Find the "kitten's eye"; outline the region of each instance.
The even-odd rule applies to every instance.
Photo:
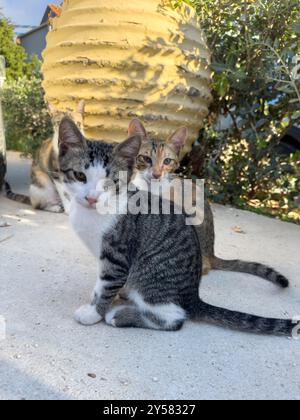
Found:
[[[87,179],[85,174],[81,172],[78,172],[74,171],[74,176],[76,179],[78,181],[85,184],[87,183]]]
[[[150,165],[152,165],[152,159],[148,156],[143,156],[141,155],[137,158],[142,162],[144,162]]]
[[[172,159],[168,158],[164,160],[164,165],[168,166],[172,164],[171,163],[174,161]]]

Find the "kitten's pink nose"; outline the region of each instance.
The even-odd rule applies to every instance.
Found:
[[[97,199],[93,197],[86,196],[86,199],[90,206],[92,206],[96,204],[97,203]]]
[[[156,179],[160,179],[162,175],[162,173],[158,172],[153,172],[153,178]]]

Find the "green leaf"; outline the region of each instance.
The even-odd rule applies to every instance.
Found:
[[[256,125],[256,128],[259,129],[263,127],[268,121],[268,120],[264,118],[260,120],[259,120]]]
[[[287,85],[283,86],[277,87],[277,90],[281,92],[289,94],[293,94],[294,93],[294,89],[291,87]]]
[[[300,18],[296,23],[291,26],[293,27],[291,27],[293,31],[299,34],[300,34]]]
[[[289,102],[290,104],[299,103],[299,99],[296,98],[294,99],[289,100]]]
[[[222,73],[227,71],[229,70],[228,66],[224,65],[226,64],[218,63],[212,63],[210,66],[210,68],[214,71],[218,73]]]
[[[222,73],[224,74],[216,75],[215,76],[214,80],[215,78],[214,88],[217,92],[221,98],[225,97],[228,92],[229,92],[230,88],[230,83],[226,76],[226,74]]]
[[[292,120],[298,120],[300,117],[300,111],[297,111],[293,113],[291,117]]]

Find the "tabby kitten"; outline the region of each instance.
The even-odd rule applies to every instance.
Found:
[[[176,131],[166,142],[153,140],[149,139],[146,131],[141,121],[135,119],[130,123],[129,130],[129,136],[138,135],[143,136],[144,141],[136,161],[135,180],[136,185],[141,185],[141,180],[146,181],[149,185],[152,179],[169,180],[174,178],[174,172],[180,167],[180,155],[187,139],[188,133],[187,128],[182,128]],[[196,227],[203,254],[203,275],[209,274],[210,269],[246,273],[261,277],[281,287],[286,288],[289,286],[289,282],[285,277],[266,265],[238,260],[224,260],[215,256],[215,232],[213,214],[209,201],[205,199],[204,210],[204,221],[202,225]]]
[[[75,315],[77,321],[85,325],[93,325],[105,319],[106,323],[115,327],[134,327],[170,331],[179,330],[187,319],[211,321],[224,326],[241,330],[270,334],[291,335],[293,325],[291,321],[261,318],[214,307],[203,302],[199,297],[199,288],[201,277],[201,250],[198,237],[193,226],[186,226],[186,215],[176,215],[172,211],[170,215],[134,214],[125,211],[134,192],[127,193],[127,187],[119,177],[120,171],[126,170],[130,180],[141,144],[142,139],[139,135],[132,137],[114,148],[101,142],[98,143],[87,141],[70,119],[64,119],[61,124],[59,135],[59,165],[65,187],[71,196],[70,219],[75,231],[99,260],[99,273],[91,304],[81,307]],[[101,215],[98,206],[105,201],[110,201],[117,197],[119,201],[119,213]],[[146,200],[151,201],[151,195],[145,192],[140,192]]]

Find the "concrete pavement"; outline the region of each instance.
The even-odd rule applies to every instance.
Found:
[[[94,261],[69,228],[67,216],[36,211],[0,197],[0,220],[11,226],[0,228],[0,315],[6,319],[6,339],[0,337],[0,399],[254,399],[300,399],[300,340],[258,336],[225,330],[211,325],[188,323],[179,333],[172,333],[138,330],[117,330],[103,324],[86,328],[73,322],[73,312],[88,300],[96,279],[96,268]],[[283,291],[259,278],[241,274],[213,272],[203,280],[201,295],[207,302],[233,309],[274,317],[288,317],[300,315],[300,284],[299,271],[300,227],[246,212],[215,205],[218,255],[230,258],[238,257],[270,264],[291,279],[291,289]],[[16,192],[27,191],[29,163],[19,159],[18,155],[9,153],[9,179]],[[245,234],[234,232],[239,226]]]

